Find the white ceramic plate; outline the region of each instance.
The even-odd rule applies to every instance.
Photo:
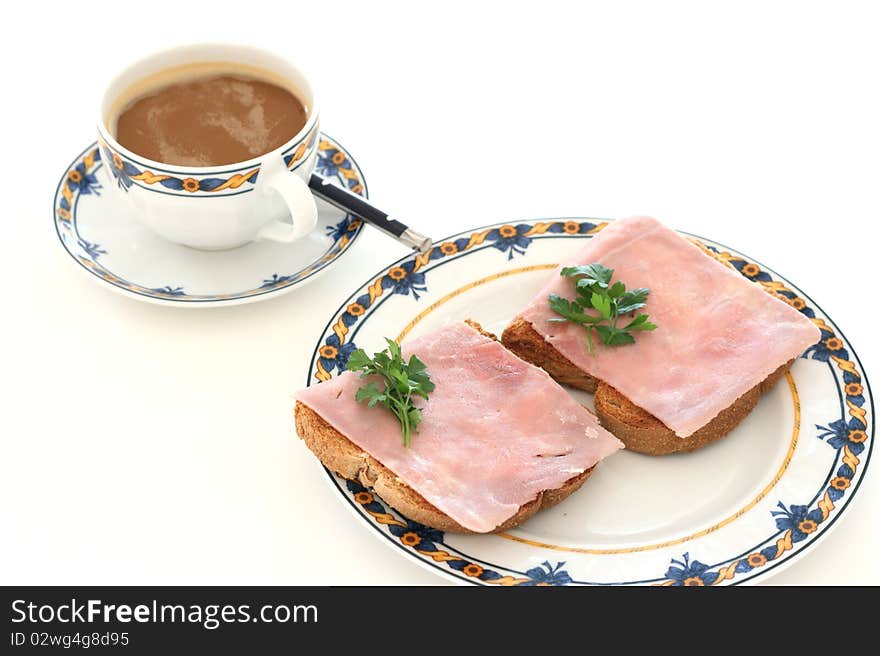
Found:
[[[263,300],[287,293],[313,279],[333,264],[351,245],[364,229],[361,221],[318,199],[318,225],[309,236],[292,244],[265,241],[253,242],[239,248],[222,251],[202,251],[166,241],[135,221],[116,194],[104,192],[110,184],[98,150],[94,142],[82,152],[65,171],[58,185],[53,203],[53,220],[59,239],[70,256],[95,280],[113,290],[139,300],[181,307],[198,307],[239,304]],[[362,173],[351,155],[337,142],[321,134],[316,171],[338,184],[366,197],[367,189]],[[130,177],[128,184],[141,184],[136,177]]]
[[[822,341],[807,351],[786,377],[729,436],[697,452],[656,458],[624,451],[604,460],[581,490],[512,531],[498,535],[462,536],[438,531],[406,520],[371,491],[327,472],[332,488],[374,534],[404,555],[441,574],[472,583],[492,585],[583,584],[723,585],[745,583],[779,570],[815,544],[841,516],[859,486],[870,458],[874,428],[870,388],[855,354],[838,328],[802,291],[770,269],[702,237],[698,241],[745,276],[786,299],[822,328]],[[369,279],[331,316],[315,350],[308,373],[308,385],[341,373],[354,346],[381,350],[383,337],[414,336],[469,317],[497,334],[541,286],[554,266],[605,225],[594,219],[551,219],[486,227],[448,238],[423,256],[408,256]],[[591,403],[590,395],[571,391],[582,402]]]

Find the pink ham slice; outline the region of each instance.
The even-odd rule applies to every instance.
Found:
[[[684,238],[650,217],[635,217],[614,222],[589,241],[578,254],[568,259],[567,265],[599,262],[615,270],[614,279],[623,281],[629,289],[648,286],[651,290],[645,310],[658,327],[654,332],[636,333],[636,344],[617,347],[598,346],[595,355],[589,354],[584,329],[569,323],[548,322],[555,315],[549,308],[548,297],[552,292],[570,299],[576,297],[572,280],[555,273],[520,316],[577,367],[617,389],[630,400],[662,421],[680,437],[690,436],[786,362],[798,356],[821,337],[819,329],[804,315],[731,269],[717,262]]]
[[[518,359],[497,342],[486,337],[462,322],[403,343],[404,356],[415,353],[425,362],[436,387],[428,402],[422,402],[423,421],[409,448],[402,446],[399,424],[391,412],[382,407],[371,408],[355,401],[356,390],[366,382],[352,371],[298,393],[297,398],[363,450],[382,463],[437,508],[466,528],[481,533],[492,531],[544,490],[554,490],[622,447],[622,443],[598,425],[597,419],[540,369]]]

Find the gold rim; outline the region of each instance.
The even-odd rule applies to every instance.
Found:
[[[559,264],[544,264],[542,265],[535,265],[514,269],[491,275],[468,284],[444,296],[434,303],[429,306],[406,325],[396,338],[396,342],[400,343],[411,331],[420,322],[429,314],[450,300],[470,290],[487,283],[506,277],[513,275],[535,271],[555,269]]]

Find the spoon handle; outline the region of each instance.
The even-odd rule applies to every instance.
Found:
[[[314,194],[336,207],[361,219],[365,222],[379,229],[409,247],[420,252],[426,252],[432,245],[431,239],[413,230],[403,223],[390,217],[384,212],[373,205],[363,198],[335,184],[328,179],[313,173],[308,184]]]

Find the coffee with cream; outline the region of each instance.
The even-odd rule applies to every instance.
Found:
[[[218,73],[173,82],[135,98],[121,109],[115,122],[115,137],[120,144],[137,155],[166,164],[197,167],[228,165],[257,157],[278,148],[295,136],[307,124],[309,108],[288,89],[269,81],[243,75]]]

